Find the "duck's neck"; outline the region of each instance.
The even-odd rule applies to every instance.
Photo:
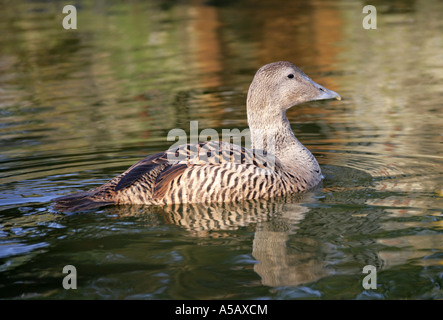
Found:
[[[257,117],[252,114],[248,113],[248,121],[251,132],[251,144],[252,149],[260,149],[276,156],[286,170],[297,174],[301,174],[307,177],[314,175],[313,179],[313,183],[322,177],[319,165],[317,161],[310,151],[301,144],[294,134],[284,111],[281,111],[274,115],[267,113]]]

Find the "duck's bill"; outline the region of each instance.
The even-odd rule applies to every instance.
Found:
[[[337,93],[331,90],[327,89],[323,87],[322,88],[320,91],[320,95],[319,95],[316,100],[321,100],[332,99],[341,100],[341,96]]]
[[[307,80],[317,89],[318,96],[317,94],[313,100],[323,100],[332,99],[341,100],[341,96],[337,93],[322,86],[318,84],[308,77],[306,76]]]

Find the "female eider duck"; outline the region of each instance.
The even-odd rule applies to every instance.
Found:
[[[321,182],[322,176],[319,164],[310,151],[303,146],[293,133],[286,115],[286,110],[295,105],[310,101],[328,99],[341,99],[337,93],[327,89],[313,81],[291,62],[274,62],[261,67],[254,77],[247,94],[247,117],[251,134],[252,150],[225,142],[211,141],[182,145],[166,151],[151,155],[136,163],[125,172],[101,186],[88,191],[61,197],[55,199],[55,209],[63,211],[79,211],[110,204],[134,204],[163,205],[181,203],[222,202],[274,197],[309,190]]]

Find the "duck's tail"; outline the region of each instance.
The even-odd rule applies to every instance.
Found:
[[[114,204],[116,202],[94,199],[94,193],[90,191],[85,191],[87,192],[82,192],[70,195],[59,197],[54,199],[55,203],[54,208],[55,210],[65,212],[84,211],[103,206],[108,205]]]

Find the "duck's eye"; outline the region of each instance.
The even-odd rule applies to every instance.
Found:
[[[295,77],[294,76],[293,74],[289,74],[287,77],[291,79]]]

